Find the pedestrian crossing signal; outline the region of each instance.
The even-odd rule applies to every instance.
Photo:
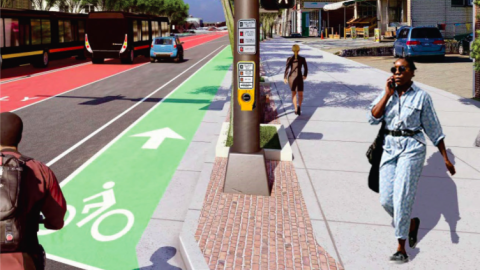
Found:
[[[295,0],[261,0],[261,7],[266,10],[273,10],[286,9],[293,8],[295,4]]]

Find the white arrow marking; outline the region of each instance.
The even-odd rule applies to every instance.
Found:
[[[9,96],[5,96],[5,97],[0,98],[0,101],[10,101],[8,100]]]
[[[162,143],[165,139],[166,138],[179,139],[184,140],[184,138],[169,128],[167,127],[168,128],[164,128],[139,134],[133,135],[130,137],[150,137],[150,139],[141,147],[144,149],[157,149]]]
[[[28,97],[24,97],[24,99],[20,101],[26,101],[36,99],[39,97],[34,97],[30,98]]]

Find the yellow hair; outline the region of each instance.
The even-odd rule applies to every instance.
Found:
[[[300,51],[300,49],[299,45],[296,44],[292,46],[292,51],[295,51],[293,52],[298,51],[296,52]]]

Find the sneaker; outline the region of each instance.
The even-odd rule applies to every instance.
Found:
[[[393,263],[398,264],[402,264],[408,262],[409,259],[407,254],[404,254],[398,251],[396,253],[391,256],[390,257],[390,262]]]
[[[415,220],[415,226],[414,230],[412,230],[409,234],[409,245],[411,248],[415,248],[417,243],[417,239],[420,222],[420,220],[421,219],[417,218],[412,219]]]

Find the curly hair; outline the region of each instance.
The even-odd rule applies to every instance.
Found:
[[[415,71],[417,69],[415,64],[412,58],[410,57],[401,57],[393,63],[395,64],[395,62],[401,59],[405,60],[408,64],[408,65],[412,71]]]

